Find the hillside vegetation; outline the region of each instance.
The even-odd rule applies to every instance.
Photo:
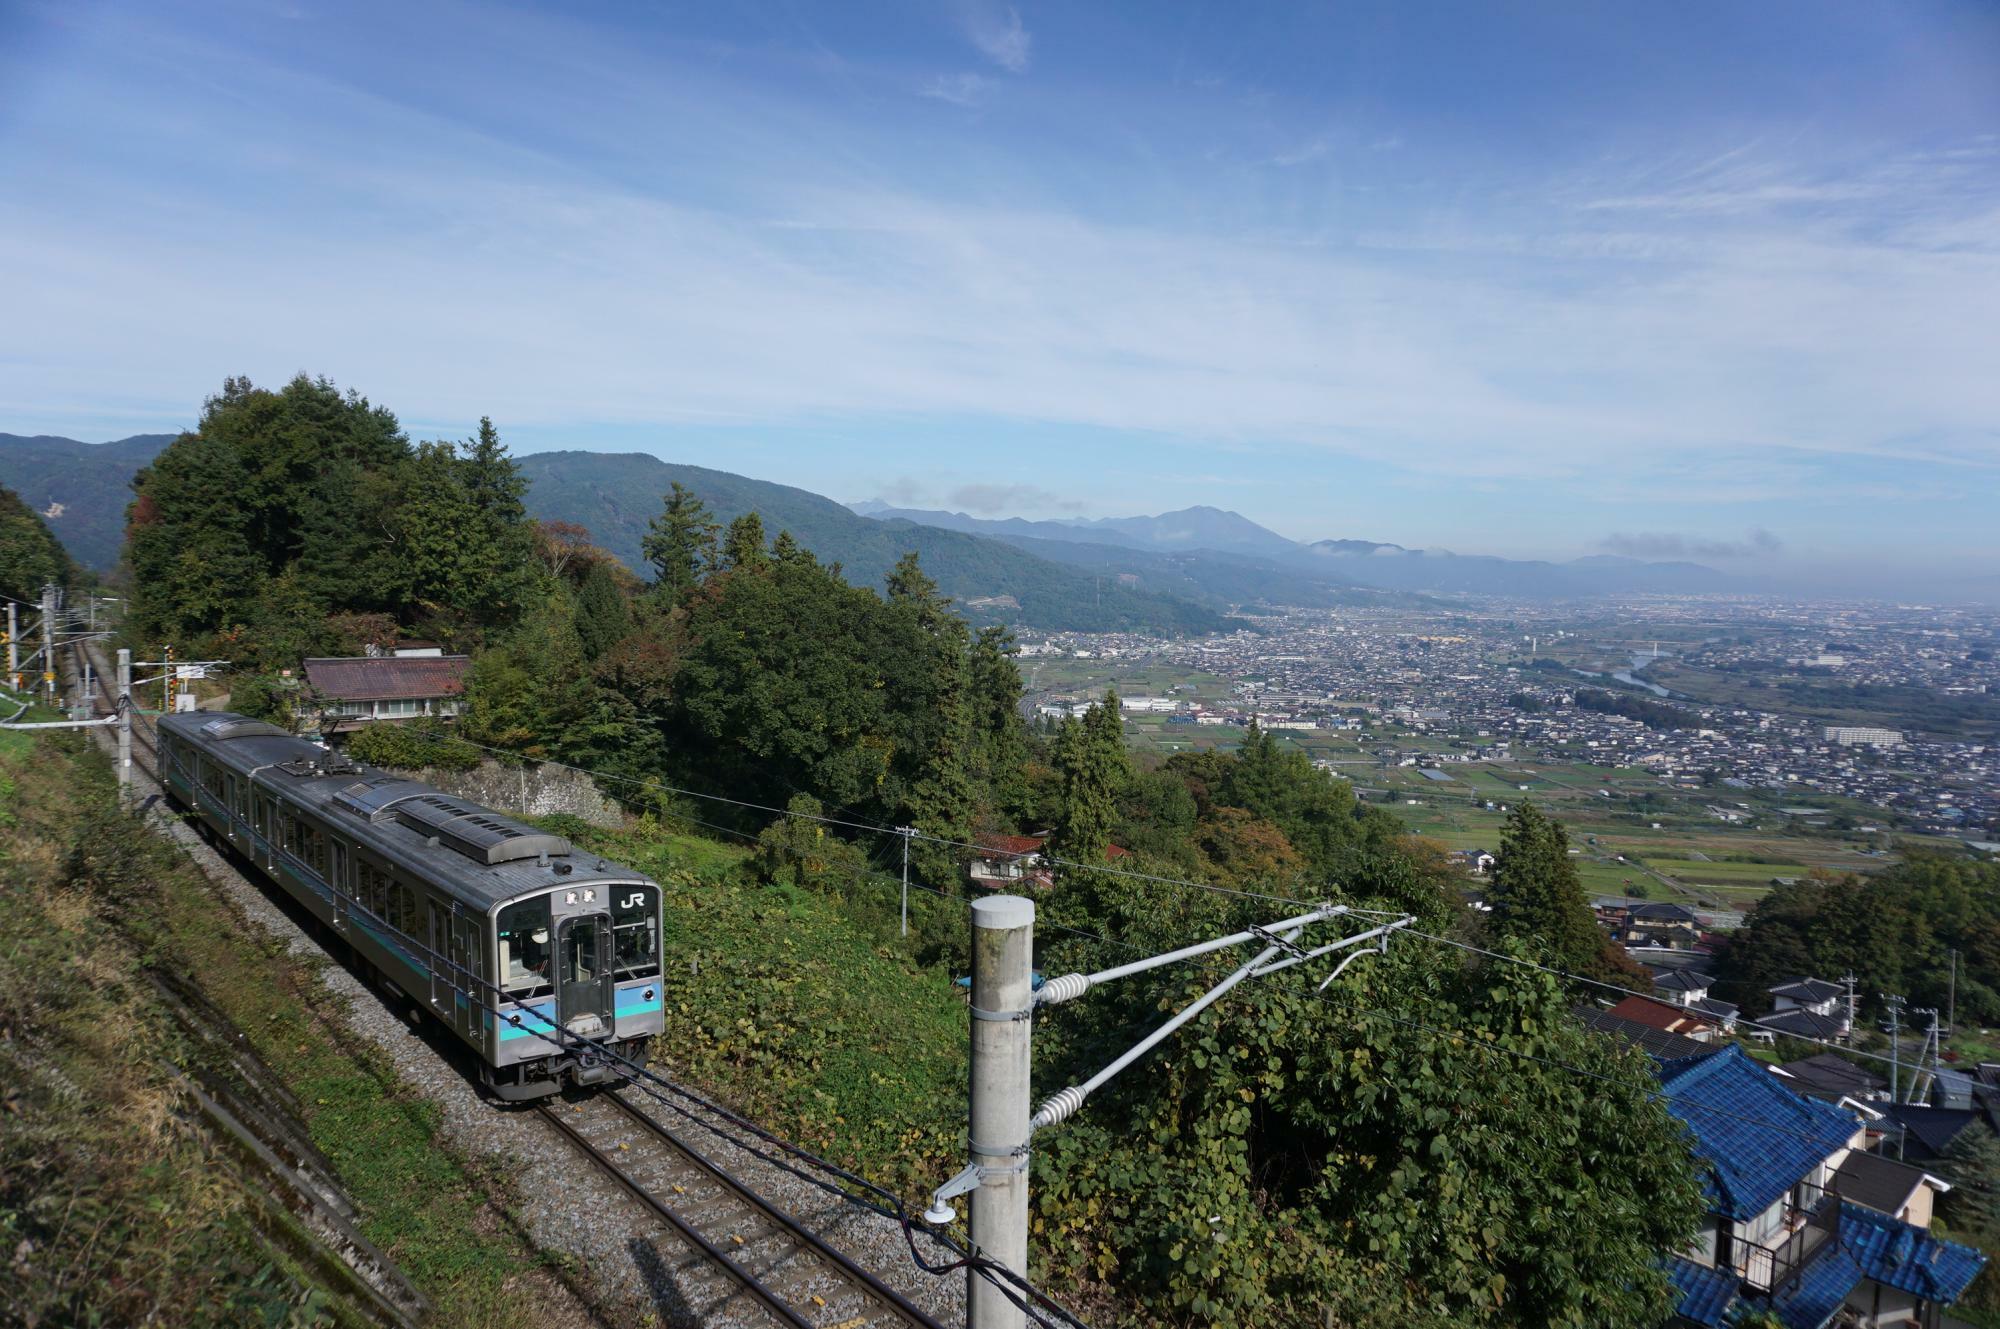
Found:
[[[0,486],[0,594],[21,601],[38,601],[45,583],[70,584],[75,578],[75,568],[65,551],[50,532],[39,515],[12,490]]]
[[[108,572],[117,566],[123,538],[124,520],[133,475],[171,442],[173,434],[142,434],[103,444],[88,444],[61,437],[0,434],[0,484],[15,490],[36,512],[54,512],[48,523],[70,556],[81,566],[97,572]]]
[[[782,530],[859,586],[880,587],[901,558],[916,554],[944,594],[962,602],[1009,598],[1013,603],[969,608],[974,620],[1012,622],[1043,629],[1172,633],[1210,632],[1224,625],[1216,611],[1174,595],[1088,575],[999,541],[903,521],[873,521],[812,492],[707,468],[666,462],[649,455],[555,452],[529,455],[520,461],[530,509],[541,520],[575,523],[590,531],[593,539],[632,570],[646,570],[643,542],[647,527],[675,483],[699,497],[717,520],[726,523],[755,510],[772,533]]]
[[[441,636],[476,655],[456,730],[411,741],[410,751],[553,758],[590,769],[641,818],[623,837],[564,828],[662,875],[673,907],[673,1023],[662,1053],[785,1129],[920,1197],[960,1156],[963,1022],[952,980],[965,971],[967,847],[981,833],[1046,833],[1056,884],[1040,898],[1042,971],[1087,970],[1291,914],[1304,899],[1410,912],[1433,935],[1458,930],[1511,955],[1587,967],[1581,889],[1557,828],[1524,821],[1502,852],[1507,901],[1488,931],[1459,906],[1457,867],[1330,774],[1253,729],[1239,749],[1133,764],[1113,697],[1048,732],[1028,729],[1009,634],[966,623],[915,550],[894,560],[878,589],[856,585],[761,509],[723,519],[691,485],[672,484],[638,541],[645,582],[574,528],[527,519],[521,473],[489,425],[468,445],[406,443],[387,411],[303,377],[275,393],[235,380],[140,480],[131,535],[137,621],[194,645],[290,670],[305,648],[360,631]],[[1654,1096],[1647,1062],[1577,1027],[1552,976],[1408,937],[1319,993],[1317,964],[1250,983],[1037,1144],[1036,1274],[1061,1291],[1092,1293],[1146,1323],[1317,1324],[1329,1304],[1353,1324],[1654,1326],[1669,1301],[1655,1255],[1685,1245],[1702,1205],[1682,1133]],[[1049,1088],[1087,1076],[1228,969],[1221,957],[1108,988],[1037,1023],[1037,1081]],[[905,842],[881,826],[916,827],[910,858],[920,902],[905,942],[880,873]],[[271,675],[234,686],[272,712],[311,711],[312,700]],[[756,847],[740,858],[660,828],[699,823]]]
[[[297,1106],[288,1123],[329,1160],[359,1212],[358,1227],[432,1303],[435,1322],[519,1329],[546,1323],[550,1277],[443,1138],[436,1108],[404,1090],[384,1058],[339,1036],[316,975],[234,915],[179,851],[115,808],[109,766],[73,737],[4,735],[0,748],[0,1052],[0,1320],[19,1325],[360,1326],[381,1323],[340,1262],[325,1254],[285,1202],[285,1189],[201,1106],[194,1084],[226,1106],[242,1088],[245,1066],[263,1066]]]

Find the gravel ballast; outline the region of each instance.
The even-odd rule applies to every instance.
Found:
[[[386,998],[341,963],[318,966],[329,1018],[386,1053],[405,1084],[441,1108],[443,1138],[464,1158],[494,1166],[508,1179],[508,1210],[540,1248],[567,1257],[588,1288],[577,1306],[579,1324],[602,1318],[618,1324],[725,1325],[770,1323],[769,1313],[707,1266],[702,1256],[600,1171],[531,1109],[489,1100],[475,1085],[474,1057],[395,992]],[[626,1096],[720,1166],[945,1325],[963,1325],[965,1274],[932,1275],[916,1266],[900,1224],[828,1192],[648,1097],[692,1107],[663,1090],[627,1088]],[[329,955],[307,930],[314,921],[265,882],[253,879],[166,809],[153,781],[134,769],[134,796],[147,802],[148,821],[183,848],[235,913],[303,960]],[[800,1308],[829,1327],[854,1315],[853,1298],[828,1287],[826,1308]],[[933,1264],[950,1263],[953,1253],[920,1233],[915,1238]],[[151,754],[135,740],[135,760],[148,761]]]

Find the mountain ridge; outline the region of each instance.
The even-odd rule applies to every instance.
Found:
[[[1332,585],[1414,594],[1467,593],[1540,598],[1565,598],[1634,591],[1684,592],[1721,589],[1730,579],[1703,565],[1685,562],[1653,563],[1607,555],[1587,556],[1567,562],[1510,559],[1404,547],[1390,542],[1350,539],[1295,542],[1234,512],[1202,505],[1149,517],[1096,519],[977,518],[961,512],[896,508],[877,500],[850,506],[872,520],[905,520],[1022,543],[1031,541],[1043,556],[1058,557],[1045,544],[1116,546],[1147,553],[1208,551],[1257,558],[1296,577],[1304,575]]]
[[[0,483],[15,491],[39,516],[78,564],[101,573],[116,566],[122,549],[125,511],[131,497],[130,479],[179,435],[170,433],[140,434],[95,445],[53,435],[24,436],[0,432]]]

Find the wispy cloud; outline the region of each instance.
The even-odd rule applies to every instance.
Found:
[[[974,107],[982,103],[993,81],[983,76],[969,71],[951,74],[938,74],[919,87],[920,95],[963,107]]]
[[[1638,558],[1706,558],[1734,560],[1774,557],[1783,547],[1782,541],[1766,529],[1751,530],[1743,540],[1732,541],[1661,532],[1613,533],[1599,542],[1599,547],[1609,553]]]
[[[1028,513],[1046,511],[1081,512],[1086,506],[1074,498],[1029,483],[973,483],[959,486],[950,492],[948,500],[952,507],[987,515]]]
[[[667,81],[649,59],[539,31],[534,49],[588,84],[535,88],[533,129],[481,120],[486,89],[367,90],[194,40],[81,87],[63,116],[100,115],[99,170],[91,171],[82,128],[0,154],[0,282],[14,316],[0,332],[0,409],[182,417],[229,371],[279,379],[301,367],[330,372],[417,418],[579,430],[677,422],[771,424],[956,418],[1149,434],[1181,450],[1181,469],[1253,447],[1382,463],[1427,486],[1519,481],[1613,502],[1773,503],[1891,484],[1907,496],[1938,476],[2000,467],[1999,196],[1980,143],[1850,163],[1842,180],[1752,144],[1684,170],[1509,171],[1506,188],[1399,193],[1353,221],[1331,208],[1294,224],[1291,210],[1195,190],[1195,167],[1151,159],[1122,171],[1066,156],[1042,176],[1020,163],[1063,148],[1044,137],[1011,154],[965,133],[942,151],[924,134],[999,117],[925,117],[922,131],[839,119],[780,80],[746,89],[696,61]],[[989,9],[982,48],[1001,70],[1027,67],[1031,42],[1017,10]],[[965,73],[918,86],[926,95],[968,105],[998,76]],[[1160,180],[1183,206],[1116,208],[1107,201]],[[904,65],[879,76],[905,113],[914,77]],[[1303,126],[1250,141],[1313,143]],[[1596,529],[1679,519],[1602,518]],[[1858,473],[1857,458],[1903,473]]]
[[[1012,6],[993,5],[982,0],[967,0],[961,8],[963,26],[971,42],[997,66],[1011,73],[1023,73],[1029,67],[1032,49],[1032,35],[1025,27],[1018,10]]]

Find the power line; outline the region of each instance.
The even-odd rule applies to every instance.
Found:
[[[465,739],[457,739],[482,750],[524,761],[540,761],[589,776],[754,810],[870,832],[879,835],[902,838],[897,830],[864,822],[852,821],[773,807],[747,800],[682,788],[662,782],[598,772],[581,766],[550,759],[539,759],[520,753]],[[1530,968],[1575,982],[1595,986],[1627,995],[1658,999],[1628,988],[1556,969],[1525,958],[1481,947],[1455,939],[1411,928],[1405,930],[1416,936],[1485,956]],[[1235,891],[1229,888],[1177,878],[1126,872],[1093,866],[1086,869],[1203,891],[1300,906],[1309,906],[1311,902],[1265,893]],[[1880,1061],[1890,1060],[1880,1055],[1805,1036],[1788,1035],[1809,1043]],[[1142,948],[1077,929],[1065,928],[1057,923],[1047,925],[1096,941],[1136,951]],[[755,838],[744,832],[681,814],[673,814],[691,822],[751,840]],[[951,847],[975,849],[979,846],[918,832],[913,837]],[[1463,1033],[1455,1034],[1418,1025],[1437,1035],[1465,1040],[1471,1046],[1488,1047]],[[947,900],[957,898],[928,887],[918,887]],[[1790,1129],[1778,1123],[1760,1122],[1773,1129],[1785,1131]],[[1668,1100],[1672,1097],[1653,1090],[1650,1096]],[[1556,1064],[1545,1059],[1528,1056],[1532,1060],[1542,1061],[1546,1064]],[[1580,1068],[1571,1068],[1585,1074],[1596,1074]],[[1356,910],[1357,913],[1382,913],[1378,911]],[[1716,1111],[1703,1106],[1702,1110]],[[1074,863],[1069,866],[1085,867]],[[1756,1119],[1744,1118],[1748,1122]],[[1609,1078],[1597,1075],[1599,1079]]]
[[[539,757],[455,736],[453,740],[496,755],[555,766],[595,778],[792,818],[861,831],[898,840],[903,838],[901,830],[868,822],[831,817],[676,786],[659,781],[598,771],[552,758]],[[1308,908],[1315,902],[1271,893],[1246,891],[1218,885],[1091,864],[1080,863],[1042,853],[1044,862],[1117,877],[1185,887],[1210,893]],[[950,848],[986,851],[984,846],[916,830],[909,837]]]

